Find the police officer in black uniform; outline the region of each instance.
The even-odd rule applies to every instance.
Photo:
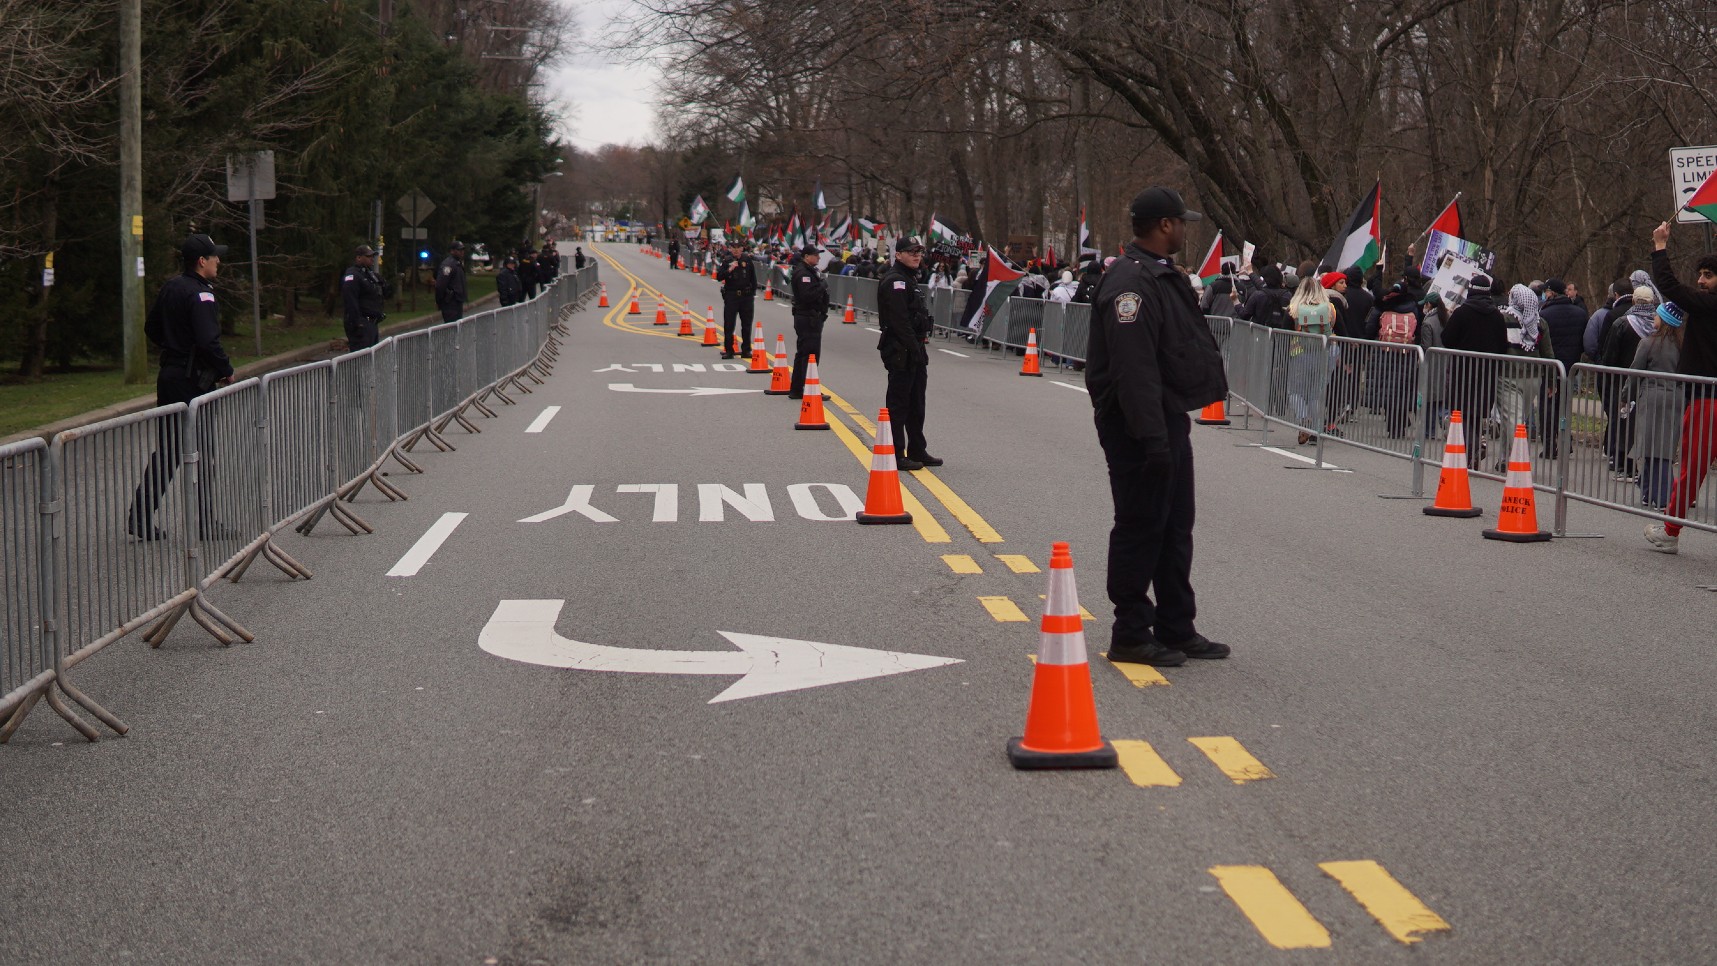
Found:
[[[523,286],[517,273],[518,261],[516,257],[510,254],[505,259],[501,270],[496,277],[496,287],[500,306],[509,306],[524,301]]]
[[[723,303],[723,326],[722,359],[733,358],[734,337],[737,324],[743,342],[753,325],[757,287],[755,267],[750,258],[738,253],[718,266],[716,278],[720,284]]]
[[[385,316],[384,305],[390,287],[374,272],[375,250],[367,245],[360,245],[355,250],[354,265],[348,268],[344,274],[341,286],[341,292],[344,309],[344,325],[349,351],[358,351],[376,345],[379,340],[379,325]]]
[[[821,338],[830,303],[827,286],[816,267],[820,251],[815,245],[806,245],[800,252],[801,259],[790,267],[790,278],[792,294],[792,312],[795,334],[795,354],[789,398],[797,399],[802,398],[809,356],[815,354],[821,358]]]
[[[465,272],[463,265],[464,244],[457,240],[452,243],[448,256],[440,263],[435,281],[435,291],[436,303],[441,310],[445,323],[462,319],[464,305],[467,299]]]
[[[1199,634],[1195,628],[1196,602],[1190,579],[1195,511],[1193,459],[1188,412],[1225,398],[1227,387],[1221,357],[1187,278],[1175,269],[1173,256],[1184,248],[1186,222],[1201,220],[1172,188],[1148,187],[1130,205],[1134,239],[1108,269],[1095,292],[1086,373],[1099,441],[1107,459],[1115,514],[1109,545],[1107,590],[1115,609],[1109,660],[1177,667],[1189,658],[1224,659],[1231,649]]]
[[[231,382],[234,370],[221,344],[218,305],[212,284],[228,246],[215,244],[207,234],[192,234],[181,247],[183,272],[164,284],[146,317],[146,335],[161,349],[157,388],[157,406],[188,402]],[[144,541],[163,540],[168,535],[157,526],[154,516],[180,462],[180,419],[168,418],[157,421],[157,448],[136,491],[127,521],[129,534]],[[207,489],[202,490],[202,533],[221,528],[210,512]]]
[[[894,261],[877,283],[878,327],[883,331],[877,346],[887,371],[886,405],[889,410],[899,468],[907,471],[943,465],[944,461],[929,454],[924,437],[929,336],[933,322],[916,283],[926,248],[916,239],[906,239],[897,246]]]

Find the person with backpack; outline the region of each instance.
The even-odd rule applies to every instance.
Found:
[[[1327,343],[1335,322],[1335,307],[1316,276],[1308,276],[1299,285],[1290,301],[1288,310],[1296,331],[1307,338],[1292,338],[1288,346],[1288,399],[1301,430],[1298,435],[1298,443],[1303,445],[1316,439],[1314,418],[1313,405],[1324,397],[1329,376],[1332,352],[1336,347]],[[1321,335],[1326,341],[1312,341]]]
[[[1385,416],[1385,430],[1390,439],[1404,438],[1410,424],[1417,393],[1419,357],[1409,346],[1423,347],[1426,330],[1423,321],[1421,302],[1423,296],[1412,280],[1405,278],[1390,288],[1376,304],[1365,328],[1364,337],[1379,342],[1382,346],[1373,357],[1369,373],[1379,385],[1379,397]]]
[[[1236,314],[1236,318],[1277,329],[1292,329],[1292,324],[1287,307],[1292,298],[1283,285],[1283,275],[1281,269],[1274,266],[1266,266],[1259,273],[1259,287],[1249,296]]]

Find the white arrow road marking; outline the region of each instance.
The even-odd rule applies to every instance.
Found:
[[[678,651],[624,648],[586,643],[561,636],[553,629],[565,600],[502,600],[479,635],[479,647],[502,658],[541,666],[630,673],[709,675],[741,675],[739,680],[709,701],[713,703],[854,681],[958,663],[960,659],[861,648],[792,639],[720,631],[739,651]]]
[[[697,396],[707,396],[761,392],[761,389],[747,389],[704,387],[695,387],[688,389],[641,388],[629,383],[612,383],[607,386],[613,391],[637,393],[678,394]]]
[[[569,513],[576,512],[597,523],[616,523],[619,519],[589,504],[594,492],[594,485],[582,484],[572,487],[567,500],[559,507],[520,519],[519,523],[539,523],[554,519]]]

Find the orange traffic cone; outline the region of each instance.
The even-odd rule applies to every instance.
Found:
[[[1039,353],[1035,331],[1035,327],[1028,331],[1028,341],[1022,366],[1019,375],[1042,377]]]
[[[609,307],[608,297],[605,283],[601,285],[599,304],[598,307]]]
[[[854,309],[854,302],[853,297],[850,293],[847,298],[842,320],[842,324],[856,324],[856,319]]]
[[[744,355],[742,336],[741,332],[735,331],[732,337],[731,344],[729,351],[735,355]]]
[[[774,357],[774,367],[772,371],[771,384],[765,391],[765,395],[788,395],[791,391],[791,369],[787,364],[785,351],[784,334],[778,333]]]
[[[764,290],[764,295],[763,299],[765,302],[774,300],[772,287],[766,284]]]
[[[689,310],[689,300],[683,300],[682,307],[682,317],[679,330],[678,335],[684,337],[690,337],[695,335]]]
[[[719,347],[719,339],[713,315],[713,306],[709,306],[705,316],[702,346],[710,347]]]
[[[757,322],[754,326],[750,364],[747,372],[754,374],[767,374],[771,373],[771,367],[768,352],[765,346],[763,330],[761,322]]]
[[[658,310],[655,317],[654,326],[667,326],[669,323],[666,316],[665,302],[665,298],[659,298],[658,305]]]
[[[808,356],[806,377],[799,419],[794,428],[798,430],[827,430],[831,429],[824,414],[820,378],[815,354]]]
[[[1482,531],[1485,538],[1520,543],[1549,541],[1553,534],[1538,529],[1530,457],[1531,442],[1525,424],[1517,424],[1509,460],[1497,528]]]
[[[1118,766],[1117,752],[1099,731],[1071,556],[1067,542],[1053,543],[1045,608],[1040,627],[1040,642],[1024,735],[1008,742],[1008,756],[1015,769],[1076,768],[1110,768]]]
[[[630,307],[627,314],[630,315],[642,315],[636,291],[632,296]]]
[[[1433,505],[1422,509],[1424,514],[1436,516],[1470,518],[1480,516],[1482,511],[1472,505],[1470,490],[1462,413],[1458,409],[1451,414],[1439,484]]]
[[[880,409],[878,426],[864,510],[856,514],[856,521],[862,524],[906,524],[912,522],[912,516],[904,509],[888,408]]]
[[[1220,399],[1203,408],[1196,420],[1199,425],[1230,425],[1231,421],[1226,416],[1224,400]]]

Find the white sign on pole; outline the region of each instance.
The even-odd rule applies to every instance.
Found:
[[[1686,204],[1708,176],[1717,173],[1717,145],[1672,148],[1670,152],[1670,164],[1677,223],[1686,224],[1704,223],[1708,220],[1696,212],[1684,210]]]
[[[1454,251],[1444,251],[1439,265],[1429,285],[1429,290],[1439,295],[1449,312],[1465,303],[1471,279],[1474,274],[1482,274],[1487,270],[1477,262]]]
[[[273,200],[276,196],[274,151],[260,151],[248,154],[230,155],[226,157],[227,179],[227,201],[232,202],[247,202],[251,200]],[[254,173],[254,195],[251,181]]]

